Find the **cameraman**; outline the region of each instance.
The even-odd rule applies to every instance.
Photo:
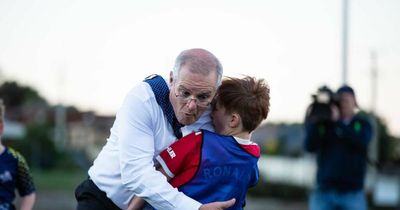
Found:
[[[307,115],[305,124],[306,130],[305,149],[309,152],[315,152],[317,156],[317,163],[316,188],[311,195],[309,204],[310,210],[329,210],[333,209],[352,210],[367,210],[367,205],[363,188],[366,171],[367,155],[367,147],[372,138],[372,128],[370,122],[364,117],[356,113],[357,105],[354,90],[348,86],[341,86],[336,93],[336,103],[330,104],[331,112],[331,121],[320,121]]]

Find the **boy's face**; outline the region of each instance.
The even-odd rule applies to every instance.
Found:
[[[231,117],[230,115],[226,113],[225,107],[222,106],[218,103],[213,106],[212,114],[211,114],[213,122],[215,129],[216,132],[220,134],[227,135],[228,130],[229,126],[228,127]]]

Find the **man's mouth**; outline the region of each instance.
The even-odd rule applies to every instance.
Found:
[[[190,113],[185,113],[183,114],[187,117],[191,117],[195,115],[191,113]]]

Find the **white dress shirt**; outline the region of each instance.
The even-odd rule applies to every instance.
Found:
[[[144,198],[148,203],[157,209],[170,210],[184,210],[199,209],[200,203],[188,197],[171,186],[167,181],[164,175],[155,170],[154,163],[155,158],[159,153],[176,140],[173,130],[159,105],[158,105],[153,92],[149,84],[142,82],[131,90],[126,97],[121,107],[117,113],[115,121],[110,131],[111,133],[105,145],[89,170],[89,176],[93,181],[116,205],[122,209],[127,209],[129,202],[134,195]],[[181,128],[182,134],[185,135],[201,128],[213,131],[209,108],[197,122],[189,126],[185,126]]]

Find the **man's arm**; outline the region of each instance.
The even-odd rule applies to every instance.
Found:
[[[189,178],[193,176],[197,170],[190,170],[187,168],[196,168],[200,161],[199,157],[201,150],[202,132],[195,132],[197,133],[192,133],[182,138],[174,143],[169,147],[160,153],[156,158],[160,164],[157,168],[158,171],[165,176],[168,181],[169,181],[176,176],[183,175],[183,173],[185,178]],[[229,200],[228,202],[217,202],[204,205],[201,206],[200,209],[221,209],[226,208],[225,206],[229,207],[235,203]],[[131,201],[128,210],[137,210],[142,208],[145,202],[144,199],[135,196]],[[175,186],[180,186],[180,184],[186,183],[186,181],[177,185],[176,184],[180,182],[175,182]]]
[[[201,206],[199,209],[200,210],[214,210],[225,209],[230,207],[233,206],[236,200],[234,199],[230,199],[232,200],[221,202],[215,202],[202,205]],[[145,200],[139,197],[135,196],[131,201],[129,205],[128,210],[141,210],[143,207],[145,203]],[[170,178],[162,167],[160,167],[156,169],[159,171],[169,180],[171,179],[171,176]]]
[[[145,204],[145,200],[139,197],[135,196],[130,202],[129,206],[127,210],[139,210],[143,208]],[[170,178],[162,167],[157,167],[157,170],[161,172],[167,179],[168,181],[172,178],[171,177]]]
[[[316,119],[306,120],[304,124],[305,124],[306,134],[304,145],[305,150],[309,152],[313,152],[317,151],[320,147],[322,143],[322,141],[330,141],[331,139],[327,137],[331,134],[327,134],[332,130],[339,118],[340,114],[339,110],[337,106],[332,105],[330,106],[331,110],[331,121],[324,122],[320,122]],[[309,107],[307,112],[309,115],[309,109],[310,111],[311,107]]]
[[[120,157],[119,155],[120,164],[121,180],[127,191],[135,195],[144,199],[157,209],[198,209],[201,204],[174,189],[160,173],[155,170],[153,160],[155,154],[156,142],[161,143],[154,135],[157,131],[155,125],[158,121],[163,120],[158,118],[155,112],[159,111],[157,102],[148,98],[143,98],[143,88],[139,91],[133,92],[127,97],[117,115],[115,124],[118,135]]]
[[[325,134],[324,133],[326,128],[322,125],[317,124],[319,123],[310,122],[308,123],[306,123],[305,126],[306,131],[304,145],[305,150],[309,152],[314,152],[319,148],[320,142],[320,136]]]
[[[237,200],[233,198],[233,199],[226,201],[218,202],[214,202],[206,204],[204,204],[198,209],[201,210],[214,210],[225,209],[230,207],[234,205],[236,201]],[[168,181],[171,180],[172,177],[169,177],[165,171],[162,167],[158,167],[157,170],[161,172],[167,179]]]
[[[116,121],[114,125],[118,134],[120,157],[120,164],[121,180],[127,191],[139,197],[143,198],[156,209],[170,210],[191,209],[196,210],[200,208],[201,204],[180,192],[169,184],[164,176],[155,170],[153,160],[155,153],[156,143],[159,144],[159,139],[155,139],[156,128],[154,127],[155,123],[162,119],[153,118],[158,109],[154,108],[158,106],[157,101],[143,98],[143,88],[132,95],[128,96],[117,115]],[[225,203],[215,203],[210,206],[224,207]]]

